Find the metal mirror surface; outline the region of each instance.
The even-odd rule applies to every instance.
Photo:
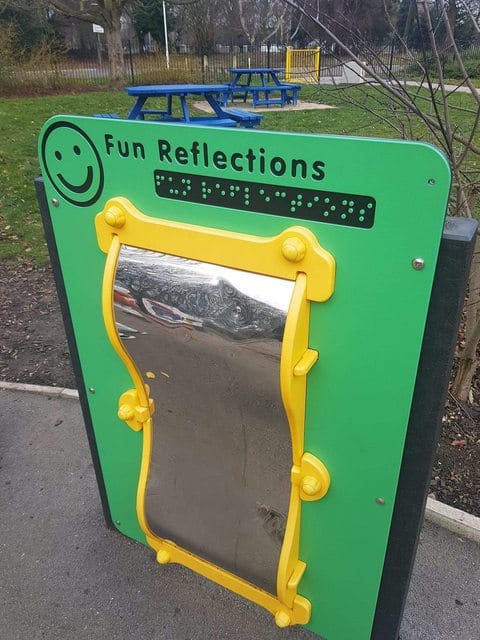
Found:
[[[153,445],[145,499],[146,518],[150,529],[156,536],[167,539],[272,593],[276,593],[276,576],[289,502],[292,458],[290,432],[280,393],[280,357],[286,317],[294,286],[292,282],[123,245],[119,257],[114,288],[115,320],[121,340],[151,390],[156,407],[153,423]]]

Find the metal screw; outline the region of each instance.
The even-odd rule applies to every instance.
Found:
[[[95,388],[91,387],[88,389],[91,394],[95,394]]]
[[[424,268],[425,264],[425,263],[424,259],[420,258],[416,258],[412,260],[412,267],[416,270],[421,270]]]
[[[54,207],[58,207],[59,206],[59,202],[58,199],[54,198],[53,197],[51,201]]]
[[[432,178],[431,177],[428,181],[428,183],[431,187],[432,186],[436,184],[436,180]]]
[[[121,523],[121,521],[120,520],[116,520],[115,523],[115,524],[120,525]]]
[[[385,500],[383,498],[379,497],[378,496],[375,500],[378,505],[383,506],[385,505]]]

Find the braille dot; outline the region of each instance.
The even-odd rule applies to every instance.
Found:
[[[324,199],[324,203],[327,204],[331,203],[330,202],[330,197],[329,199],[328,197]]]
[[[331,211],[335,211],[336,210],[336,206],[334,205],[333,205],[330,207]]]
[[[360,216],[359,219],[360,222],[363,222],[364,221],[364,217],[362,216]]]
[[[286,192],[281,192],[281,197],[284,198],[286,197]]]
[[[191,182],[191,179],[186,178],[188,179],[186,181],[190,186]]]
[[[173,182],[173,177],[170,176],[168,179],[169,182]]]
[[[297,197],[298,201],[299,200],[303,199],[303,195],[302,194],[298,194]]]
[[[62,159],[62,155],[60,151],[56,150],[54,156],[55,154],[56,159],[60,161]]]
[[[245,204],[247,207],[250,203],[250,201],[249,200],[245,200]]]
[[[355,201],[350,201],[349,204],[350,207],[353,207],[355,203],[353,202]]]
[[[185,178],[182,178],[181,181],[182,184],[185,184],[186,182]]]
[[[359,212],[362,216],[365,212],[365,209],[360,209]]]
[[[344,213],[342,214],[341,215],[341,219],[346,219],[346,217],[347,217],[345,213]]]
[[[369,209],[373,208],[373,204],[372,203],[368,203],[367,206],[368,210]]]
[[[240,187],[239,186],[235,186],[235,191],[237,191],[237,193],[240,189]]]
[[[227,195],[226,194],[226,193],[223,189],[221,192],[222,197],[223,196]]]
[[[205,195],[204,193],[202,196],[203,199],[206,199],[207,197],[206,193]]]
[[[315,201],[313,202],[318,202],[320,198],[318,196],[314,196],[313,200]]]
[[[212,193],[212,189],[210,188],[208,188],[207,191],[208,194],[211,194]]]
[[[307,208],[312,208],[312,206],[313,206],[311,202],[308,202],[307,204]]]
[[[204,181],[202,181],[201,184],[202,187],[206,186],[206,182]]]
[[[218,183],[216,183],[215,186],[218,190],[220,188],[220,184]]]
[[[185,196],[187,195],[187,191],[183,190],[185,191],[182,191],[182,195]]]
[[[235,193],[234,192],[230,192],[230,197],[235,197]]]
[[[299,207],[303,205],[303,202],[299,200],[298,202],[297,200],[297,206],[299,206]]]
[[[349,208],[348,210],[348,214],[349,212],[350,214],[354,212],[354,209],[353,208]]]
[[[328,211],[324,211],[324,214],[323,212],[324,217],[328,217],[329,216],[329,212]]]
[[[79,146],[78,145],[74,145],[73,150],[76,155],[80,155],[81,151]]]
[[[276,198],[280,197],[280,192],[278,191],[275,192],[275,197],[278,197]]]
[[[178,195],[179,194],[179,190],[177,189],[175,189],[174,192],[175,195]]]
[[[260,189],[259,192],[260,195],[264,195],[265,194],[265,190],[264,189]]]
[[[297,201],[295,200],[291,200],[290,204],[293,205],[295,205]]]
[[[266,197],[265,198],[265,202],[270,202],[271,200],[272,199],[268,196]]]
[[[295,207],[291,207],[290,210],[293,214],[294,213],[296,212],[296,208]]]
[[[348,202],[347,200],[343,200],[342,203],[343,206],[345,206],[349,203]]]
[[[169,189],[169,193],[172,194],[174,193],[174,190],[173,189]]]
[[[244,187],[244,191],[247,192],[249,192],[249,187]]]

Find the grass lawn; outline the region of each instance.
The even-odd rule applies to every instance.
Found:
[[[47,262],[48,257],[33,184],[34,177],[39,174],[37,155],[37,139],[40,128],[47,119],[56,114],[68,114],[91,115],[97,112],[116,112],[123,117],[133,102],[123,91],[113,92],[96,92],[74,95],[16,99],[4,99],[0,101],[0,213],[0,258],[28,258],[38,265]],[[361,90],[351,89],[348,94],[362,106],[345,101],[346,91],[327,86],[319,88],[305,87],[302,91],[301,98],[310,101],[315,100],[339,107],[337,109],[266,113],[262,125],[264,129],[311,133],[344,134],[361,136],[400,137],[398,132],[386,122],[367,112],[363,107],[378,107],[373,91],[368,94]],[[452,99],[459,110],[454,113],[454,124],[464,130],[473,116],[470,111],[475,105],[469,94],[456,94]],[[421,124],[413,124],[410,135],[416,139],[431,142],[430,135]],[[381,111],[387,120],[398,127],[399,121],[394,111],[390,112],[385,104]],[[477,158],[469,158],[468,170],[477,171]]]

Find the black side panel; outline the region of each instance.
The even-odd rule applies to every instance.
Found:
[[[34,181],[41,214],[55,282],[58,295],[71,357],[72,364],[75,376],[90,449],[103,509],[105,520],[108,528],[114,528],[108,503],[104,480],[100,464],[86,392],[86,388],[82,371],[70,312],[54,234],[51,221],[47,199],[42,178],[38,177]]]
[[[399,636],[400,627],[420,533],[436,449],[441,430],[442,419],[467,281],[476,237],[477,223],[473,220],[458,218],[447,218],[442,239],[429,308],[417,375],[394,510],[372,633],[371,640],[396,640]]]

